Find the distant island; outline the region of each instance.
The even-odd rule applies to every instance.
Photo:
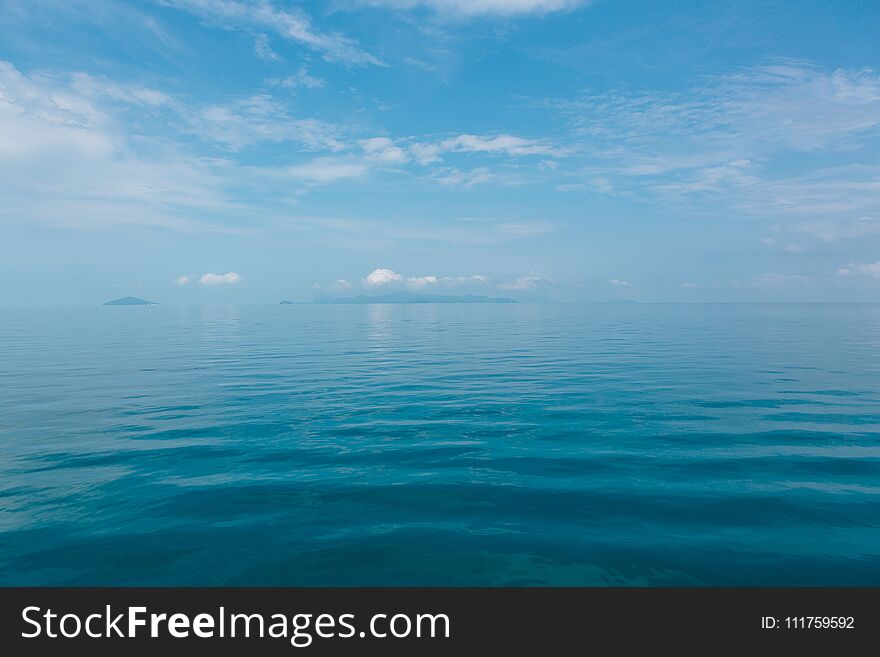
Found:
[[[333,297],[317,297],[310,304],[457,304],[484,303],[507,304],[518,303],[514,299],[502,297],[492,297],[481,295],[443,295],[421,294],[405,292],[397,292],[376,296],[371,296],[362,294],[354,297],[337,298]],[[282,305],[292,305],[299,302],[281,301]]]
[[[155,305],[159,305],[158,303],[130,296],[109,301],[102,304],[105,306],[134,306]]]

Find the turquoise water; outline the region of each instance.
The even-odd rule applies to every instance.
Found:
[[[880,305],[527,305],[419,305],[49,309],[0,310],[0,584],[183,585],[685,585],[880,584]]]

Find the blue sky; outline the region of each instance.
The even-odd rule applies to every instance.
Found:
[[[658,2],[627,0],[362,0],[316,2],[228,0],[0,0],[0,304],[95,304],[116,296],[136,295],[166,303],[253,303],[400,290],[501,295],[527,300],[594,301],[627,298],[644,301],[880,300],[880,2]]]

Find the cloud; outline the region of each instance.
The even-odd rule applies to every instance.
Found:
[[[369,169],[364,163],[354,159],[321,157],[303,164],[291,166],[286,169],[286,173],[295,178],[315,183],[329,183],[348,178],[355,178],[365,175]]]
[[[554,146],[546,141],[529,139],[506,134],[491,136],[484,136],[469,134],[463,134],[436,142],[417,142],[410,145],[409,149],[416,161],[420,164],[425,165],[442,161],[443,153],[456,153],[505,154],[512,157],[527,156],[546,156],[559,157],[569,154],[567,150]]]
[[[799,230],[825,242],[834,242],[851,239],[860,239],[871,236],[880,235],[880,220],[870,217],[860,217],[853,219],[835,219],[808,221],[797,226]]]
[[[518,278],[513,281],[500,285],[501,289],[514,290],[531,290],[551,285],[555,282],[553,278],[536,272],[530,272],[530,273]]]
[[[188,275],[183,275],[179,276],[174,279],[174,283],[178,285],[187,285],[192,281],[193,277],[187,274]]]
[[[608,280],[609,284],[616,287],[622,287],[626,288],[631,286],[629,282],[617,278],[613,278]]]
[[[195,156],[165,141],[148,149],[139,148],[142,143],[126,138],[115,109],[121,105],[126,110],[153,112],[169,103],[167,95],[130,83],[120,85],[92,76],[74,75],[61,78],[44,75],[25,75],[8,62],[0,61],[0,186],[0,220],[30,221],[77,229],[94,230],[114,226],[159,226],[175,230],[195,230],[203,217],[217,218],[230,208],[229,187],[220,162]]]
[[[601,176],[592,179],[587,183],[597,191],[604,194],[611,195],[615,193],[614,185],[606,178]]]
[[[770,272],[754,276],[751,280],[753,287],[782,287],[794,284],[804,284],[809,280],[806,276],[794,274],[785,274]]]
[[[462,276],[456,277],[452,279],[455,283],[486,283],[490,280],[487,276],[483,275],[471,275],[469,276]]]
[[[237,273],[233,272],[229,272],[224,274],[205,273],[199,280],[200,284],[212,286],[221,285],[227,285],[238,284],[243,278]]]
[[[861,275],[865,275],[880,279],[880,261],[873,263],[866,263],[862,264],[858,263],[851,263],[844,267],[839,269],[837,273],[842,276]]]
[[[363,283],[367,286],[373,287],[377,287],[393,283],[399,282],[403,280],[403,276],[395,271],[385,268],[376,268],[363,279]]]
[[[406,152],[395,144],[392,140],[386,137],[376,137],[374,138],[360,140],[359,143],[365,154],[369,159],[388,164],[402,164],[408,161],[409,158]]]
[[[331,292],[345,292],[351,290],[355,286],[350,282],[344,278],[340,278],[328,284],[321,284],[315,283],[312,287],[322,290],[327,290]]]
[[[336,151],[343,148],[340,138],[340,130],[337,126],[319,119],[295,117],[289,111],[287,105],[278,101],[268,94],[258,94],[236,99],[229,103],[209,105],[200,109],[183,111],[184,130],[206,141],[214,143],[234,152],[259,143],[277,143],[294,142],[313,150],[325,149]]]
[[[880,132],[880,75],[869,69],[824,69],[802,61],[779,60],[730,74],[704,78],[701,84],[678,93],[645,91],[640,93],[616,92],[548,102],[568,117],[581,140],[581,150],[591,153],[587,173],[604,188],[689,203],[690,207],[718,213],[719,208],[758,215],[811,215],[840,219],[841,215],[880,208],[880,167],[871,156],[871,140]],[[804,158],[803,153],[833,152],[837,166],[828,167],[828,158]],[[796,157],[803,164],[797,173],[777,164]],[[565,185],[559,191],[573,191],[579,187]]]
[[[628,192],[618,192],[615,186],[607,177],[599,176],[584,181],[579,183],[565,183],[556,185],[555,190],[559,192],[567,192],[586,191],[613,196],[621,196],[628,195]]]
[[[326,88],[326,81],[310,74],[307,67],[301,66],[297,72],[284,78],[277,78],[269,81],[271,85],[282,88],[289,89],[305,88],[310,89]]]
[[[685,282],[679,286],[683,289],[698,289],[699,285],[689,282]]]
[[[537,221],[531,222],[526,221],[522,222],[505,222],[497,224],[497,229],[502,233],[515,236],[534,236],[541,235],[553,232],[557,230],[558,226],[552,223]]]
[[[477,274],[473,275],[445,276],[432,275],[412,276],[405,276],[393,270],[385,268],[378,268],[369,273],[362,281],[365,286],[374,288],[391,285],[401,285],[412,290],[422,290],[435,287],[453,287],[485,284],[490,280],[487,276]]]
[[[406,279],[406,286],[412,289],[423,289],[438,284],[438,278],[432,274],[427,276],[415,277],[410,277]]]
[[[426,8],[440,15],[455,18],[488,17],[511,17],[532,14],[544,14],[575,9],[589,4],[592,0],[358,0],[359,5],[382,7],[399,10],[407,10],[419,8]]]
[[[314,28],[308,15],[298,8],[283,9],[265,0],[254,1],[240,0],[160,0],[166,5],[192,13],[208,23],[230,28],[248,30],[259,29],[273,32],[283,38],[296,42],[321,53],[326,61],[362,66],[383,64],[377,58],[363,50],[355,41],[337,33],[322,33]]]
[[[803,62],[782,62],[777,64],[758,66],[730,75],[710,78],[705,85],[681,94],[644,93],[639,95],[616,94],[593,96],[557,105],[571,116],[581,133],[602,140],[626,141],[630,144],[625,153],[620,151],[609,153],[616,156],[629,155],[632,175],[646,175],[674,169],[698,167],[710,163],[703,157],[709,150],[713,160],[749,159],[758,154],[786,150],[805,152],[840,145],[838,140],[866,133],[880,126],[880,78],[869,69],[825,71]],[[675,157],[665,162],[666,153],[647,154],[660,146],[666,152],[674,147]],[[684,157],[696,143],[701,145],[693,158]]]
[[[258,57],[267,61],[277,61],[281,58],[272,49],[269,43],[267,35],[263,34],[260,34],[255,37],[254,52]]]
[[[155,107],[170,105],[172,101],[171,97],[165,93],[142,85],[115,82],[81,72],[77,72],[70,75],[70,89],[85,98],[93,99],[110,100],[126,104],[132,104]]]
[[[454,168],[443,168],[436,172],[433,177],[439,183],[445,185],[471,187],[499,180],[499,176],[486,167],[479,167],[468,171],[464,171]]]

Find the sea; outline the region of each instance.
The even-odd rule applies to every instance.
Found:
[[[880,585],[880,304],[533,304],[529,303],[48,308],[0,308],[0,585],[693,586]]]

